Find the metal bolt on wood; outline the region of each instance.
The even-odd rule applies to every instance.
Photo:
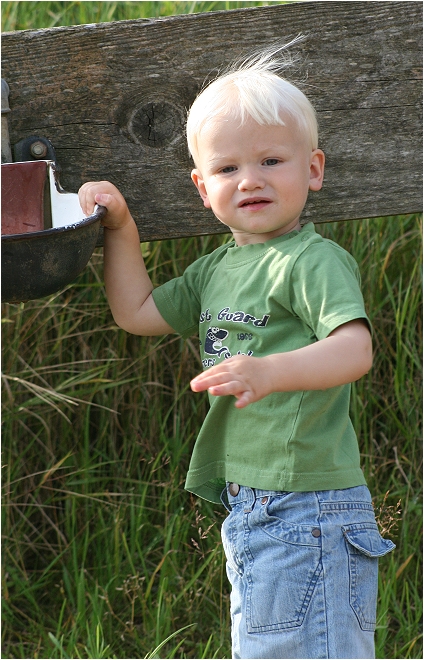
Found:
[[[30,148],[31,155],[35,158],[39,159],[44,158],[47,154],[47,146],[40,141],[37,141],[32,144]]]

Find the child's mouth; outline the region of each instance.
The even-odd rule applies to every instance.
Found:
[[[270,204],[271,200],[264,198],[251,198],[243,201],[238,204],[239,208],[245,208],[253,210],[261,209]]]

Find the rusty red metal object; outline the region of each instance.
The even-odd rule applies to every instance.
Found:
[[[32,162],[10,163],[1,167],[1,235],[18,234],[43,230],[45,226],[44,200],[47,186],[47,164],[45,160],[38,162]]]

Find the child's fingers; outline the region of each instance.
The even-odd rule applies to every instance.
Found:
[[[194,383],[210,383],[210,384],[223,382],[232,375],[236,378],[241,377],[242,378],[245,373],[249,373],[252,368],[253,368],[252,357],[236,355],[216,365],[211,367],[197,375],[191,382]]]
[[[264,397],[267,392],[263,384],[261,375],[260,362],[249,356],[235,356],[224,361],[220,364],[210,368],[200,374],[193,379],[190,383],[192,391],[197,392],[208,390],[211,395],[216,396],[221,396],[232,395],[238,399],[235,404],[237,408],[242,408]]]
[[[102,206],[106,208],[108,212],[108,216],[104,217],[102,221],[103,225],[107,224],[108,220],[112,214],[116,213],[119,209],[119,205],[117,201],[114,196],[109,194],[103,193],[97,193],[94,198],[95,204]]]
[[[253,402],[252,395],[251,397],[251,392],[247,391],[241,394],[237,399],[235,403],[235,407],[240,409],[245,407],[251,403]]]
[[[93,213],[96,204],[102,205],[112,212],[116,211],[119,206],[122,202],[121,195],[111,183],[106,181],[99,182],[88,182],[82,185],[79,191],[79,197],[81,206],[84,212],[89,215]]]
[[[226,395],[240,396],[246,389],[243,383],[233,379],[231,379],[223,383],[209,386],[207,389],[214,396],[228,396]]]
[[[86,215],[92,215],[97,204],[107,209],[107,213],[102,219],[101,224],[110,229],[119,229],[132,220],[128,207],[124,198],[117,188],[111,183],[107,181],[102,181],[98,182],[87,182],[79,189],[79,197],[81,208]]]
[[[190,384],[193,391],[198,392],[206,390],[213,386],[221,385],[227,381],[231,376],[228,372],[218,371],[219,367],[215,367],[199,375],[192,380]]]
[[[254,401],[254,396],[252,391],[243,384],[245,383],[234,380],[230,381],[219,385],[211,386],[207,388],[209,393],[213,396],[232,396],[236,397],[235,407],[242,409]]]
[[[114,199],[112,195],[105,193],[96,193],[94,199],[97,204],[105,206],[107,208],[112,205],[113,205],[113,201]]]
[[[204,391],[208,390],[212,396],[235,396],[238,400],[237,407],[243,407],[252,401],[252,394],[249,389],[249,387],[241,377],[228,372],[218,372],[212,374],[206,373],[192,380],[191,385],[192,390],[196,392]]]
[[[96,185],[90,182],[83,185],[80,189],[78,193],[80,204],[83,211],[86,215],[90,215],[93,213],[96,202],[95,203]]]
[[[239,371],[234,361],[226,360],[225,362],[210,368],[197,376],[190,383],[193,391],[203,391],[212,387],[239,381],[243,381],[243,375]]]

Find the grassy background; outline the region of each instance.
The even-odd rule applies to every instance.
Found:
[[[88,267],[70,287],[48,298],[17,305],[3,305],[3,343],[3,605],[2,656],[9,658],[231,658],[229,635],[229,598],[219,532],[224,513],[219,507],[193,497],[182,489],[194,438],[206,411],[206,399],[189,393],[188,380],[201,369],[196,343],[175,338],[137,338],[116,328],[106,302],[102,279],[102,255],[96,251]],[[422,658],[421,621],[422,474],[421,441],[421,217],[409,215],[319,226],[319,230],[351,251],[361,266],[365,299],[374,327],[375,362],[372,372],[354,386],[351,412],[359,436],[363,465],[374,498],[380,526],[397,543],[397,550],[381,561],[377,640],[377,658]],[[268,3],[245,2],[2,2],[2,30],[11,30],[231,8]],[[182,272],[189,263],[226,240],[225,235],[143,244],[142,248],[154,285]]]
[[[80,24],[165,16],[182,14],[234,9],[245,7],[279,4],[286,4],[283,2],[231,1],[145,1],[107,2],[109,1],[85,2],[74,1],[44,2],[2,2],[2,32],[8,31]]]

